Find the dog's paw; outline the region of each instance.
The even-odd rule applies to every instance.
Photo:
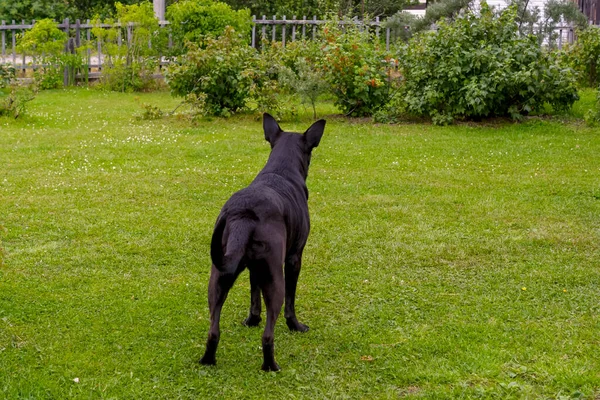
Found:
[[[213,356],[209,356],[205,355],[199,360],[200,364],[205,365],[216,365],[216,358]]]
[[[282,370],[276,362],[271,362],[273,363],[263,363],[261,369],[266,372],[272,371],[275,372]]]
[[[250,316],[243,321],[243,325],[247,326],[248,327],[254,327],[258,326],[261,320],[262,320],[260,316],[261,315],[253,315],[251,314]]]
[[[286,323],[288,327],[291,331],[303,332],[307,332],[310,328],[306,325],[301,323],[296,319],[291,319],[291,318],[286,320]]]

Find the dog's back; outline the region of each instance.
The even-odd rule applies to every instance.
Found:
[[[303,135],[284,132],[278,143],[282,151],[273,152],[266,165],[249,186],[233,194],[223,207],[216,223],[211,243],[211,256],[213,264],[224,273],[234,273],[242,260],[258,260],[275,245],[272,241],[280,242],[283,238],[286,252],[298,246],[303,246],[308,236],[310,227],[308,208],[308,192],[305,181],[308,166],[303,162],[302,145]]]

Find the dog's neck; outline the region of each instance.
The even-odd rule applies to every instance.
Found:
[[[264,173],[273,173],[289,179],[297,180],[300,179],[305,183],[308,172],[308,164],[301,153],[298,150],[294,151],[281,151],[282,149],[277,147],[272,150],[268,160],[265,166],[261,172]]]

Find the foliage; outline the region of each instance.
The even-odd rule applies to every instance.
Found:
[[[584,117],[585,120],[588,125],[594,127],[600,125],[600,88],[599,88],[596,94],[596,102],[593,109],[588,110]]]
[[[453,20],[463,11],[468,11],[472,10],[473,0],[441,0],[428,6],[424,18],[419,18],[413,21],[411,25],[411,32],[414,34],[428,30],[434,24],[442,20]]]
[[[283,16],[283,15],[290,16],[296,15],[300,16],[304,15],[309,16],[315,15],[319,16],[332,11],[338,12],[338,0],[248,0],[225,0],[226,3],[230,5],[235,9],[249,8],[251,14],[260,17],[263,15],[270,17],[274,15]]]
[[[16,72],[14,66],[7,64],[0,64],[0,89],[2,89],[6,87],[11,84],[14,80],[16,76]]]
[[[422,19],[412,14],[405,12],[401,11],[386,19],[383,24],[383,28],[388,28],[396,32],[397,38],[405,42],[409,40],[416,31],[416,26]]]
[[[204,35],[211,35],[216,37],[222,34],[227,26],[231,26],[236,31],[242,35],[249,35],[252,22],[249,9],[243,9],[236,11],[232,10],[228,4],[218,1],[212,0],[183,0],[170,5],[167,9],[166,16],[170,23],[170,28],[173,36],[174,52],[180,54],[185,50],[185,41],[197,42],[201,41]]]
[[[497,19],[486,3],[482,3],[480,15],[469,13],[459,17],[452,23],[440,22],[437,32],[418,35],[404,47],[399,58],[401,70],[405,80],[404,97],[408,111],[417,115],[429,116],[437,124],[449,123],[458,118],[479,118],[508,115],[514,118],[518,118],[529,113],[541,110],[546,102],[557,110],[568,109],[577,98],[574,74],[554,53],[545,51],[534,36],[520,37],[515,21],[517,9],[514,5],[505,9]]]
[[[71,3],[66,1],[44,0],[0,0],[0,20],[13,21],[11,20],[19,21],[24,20],[29,22],[33,20],[44,19],[54,19],[61,20],[73,14],[74,8]]]
[[[27,106],[27,104],[35,98],[37,90],[33,88],[24,87],[16,85],[11,86],[0,90],[0,116],[8,116],[16,119],[25,113]]]
[[[121,22],[121,26],[117,26],[114,19],[109,19],[104,22],[113,26],[110,28],[103,28],[99,18],[94,19],[96,26],[92,29],[92,33],[102,44],[103,52],[108,57],[107,63],[103,66],[101,86],[107,89],[117,91],[141,91],[151,89],[155,83],[153,76],[160,60],[160,56],[166,49],[167,38],[165,32],[160,29],[151,4],[147,2],[142,4],[126,5],[116,2],[116,19]],[[123,43],[119,46],[119,37]]]
[[[55,21],[48,19],[43,19],[36,22],[31,29],[26,30],[19,42],[18,46],[18,50],[29,54],[39,55],[44,54],[48,57],[58,57],[64,51],[64,47],[67,39],[67,34],[59,29]]]
[[[415,1],[407,0],[298,0],[277,0],[273,1],[265,0],[226,0],[224,1],[236,9],[245,8],[249,8],[252,15],[256,15],[260,18],[263,15],[269,16],[276,15],[281,16],[285,15],[289,17],[296,16],[306,16],[310,17],[315,16],[319,17],[330,13],[340,15],[353,17],[370,15],[383,17],[391,15],[402,9],[405,5],[415,3]]]
[[[557,45],[558,33],[556,30],[557,24],[568,24],[582,29],[587,26],[587,18],[579,9],[576,3],[569,0],[549,0],[545,3],[543,16],[538,7],[529,7],[529,0],[512,0],[508,3],[516,6],[517,10],[516,22],[518,23],[520,35],[525,35],[532,34],[537,37],[539,42],[554,47]]]
[[[344,114],[351,116],[368,116],[375,112],[388,101],[391,93],[392,80],[389,75],[389,65],[382,60],[391,59],[368,31],[360,31],[355,25],[346,25],[342,31],[338,23],[334,21],[324,28],[324,43],[322,49],[321,67],[336,99],[336,103]]]
[[[158,106],[155,106],[151,104],[143,104],[140,106],[144,109],[143,110],[142,114],[137,117],[138,119],[143,120],[155,120],[160,119],[163,117],[164,113]]]
[[[187,53],[177,58],[169,67],[166,74],[166,79],[173,95],[183,97],[189,94],[206,94],[206,112],[212,115],[227,116],[242,109],[245,105],[253,85],[253,75],[261,74],[261,71],[252,71],[252,64],[256,58],[256,50],[247,45],[244,37],[236,33],[233,28],[227,28],[220,38],[207,37],[199,44],[187,42]]]
[[[13,20],[20,22],[22,20],[29,22],[33,20],[39,20],[47,18],[61,21],[66,18],[70,18],[72,22],[77,19],[85,20],[96,14],[106,19],[116,11],[114,0],[62,0],[58,1],[54,0],[0,0],[0,20],[12,21]],[[121,0],[125,4],[135,4],[145,2],[148,0]],[[171,3],[171,0],[167,0],[167,4]]]
[[[565,55],[567,60],[577,73],[579,83],[583,86],[596,87],[600,82],[600,27],[595,26],[591,26],[586,29],[577,31],[577,39],[572,45],[568,46]]]
[[[67,34],[58,28],[58,24],[54,21],[49,19],[43,19],[36,22],[31,29],[27,30],[19,40],[17,48],[19,52],[32,55],[34,64],[43,65],[34,72],[35,79],[40,89],[52,89],[61,87],[63,83],[63,68],[67,60],[64,52],[67,41]]]
[[[317,68],[304,57],[301,57],[296,60],[295,66],[295,70],[288,67],[282,67],[279,74],[280,82],[285,86],[289,88],[301,98],[302,102],[310,104],[313,110],[313,118],[317,119],[316,108],[316,103],[318,98],[321,94],[325,93],[328,88],[323,72]]]

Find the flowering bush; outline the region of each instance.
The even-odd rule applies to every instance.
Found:
[[[390,96],[392,83],[388,62],[391,59],[367,31],[360,31],[355,25],[347,25],[343,31],[336,22],[326,26],[323,31],[324,39],[322,50],[321,67],[336,99],[336,103],[347,116],[369,116],[386,104]]]

